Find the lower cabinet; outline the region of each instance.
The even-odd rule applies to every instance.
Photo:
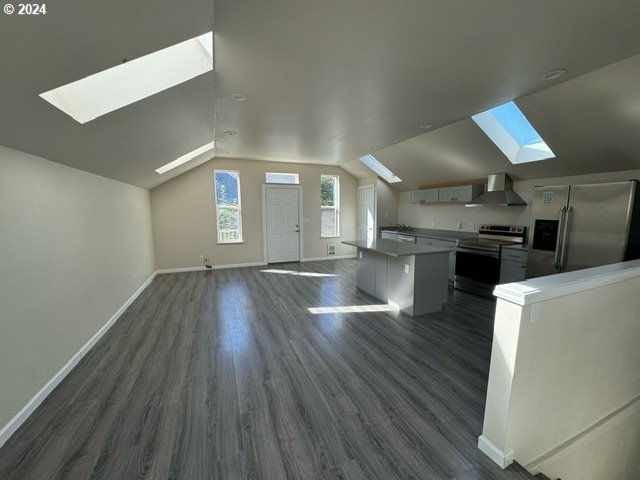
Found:
[[[455,272],[456,256],[456,240],[447,240],[437,239],[425,237],[417,237],[417,244],[422,245],[427,245],[436,247],[441,248],[445,248],[449,249],[448,274],[448,278],[451,283],[454,281]]]
[[[500,284],[517,282],[525,280],[526,276],[526,264],[512,261],[508,260],[501,260],[500,279]]]
[[[500,270],[500,284],[518,282],[526,280],[526,274],[527,258],[528,254],[527,250],[506,248],[503,248]]]
[[[382,239],[385,239],[397,241],[398,239],[398,233],[390,232],[386,231],[382,231],[381,236]]]

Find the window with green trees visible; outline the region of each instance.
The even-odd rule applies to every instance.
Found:
[[[339,176],[331,175],[321,175],[321,237],[339,237]]]
[[[240,181],[239,172],[235,171],[229,171],[215,170],[214,175],[215,181],[216,210],[218,237],[218,243],[239,243],[243,241],[242,236],[241,202],[240,189]]]

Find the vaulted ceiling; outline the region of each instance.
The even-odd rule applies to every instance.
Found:
[[[185,3],[143,0],[134,3],[117,0],[106,3],[71,0],[50,5],[45,17],[0,16],[0,81],[0,144],[140,186],[153,187],[210,158],[209,154],[161,176],[153,170],[216,138],[216,156],[299,162],[338,164],[360,176],[353,166],[356,158],[371,152],[404,180],[399,188],[482,176],[502,170],[524,178],[640,168],[640,58],[640,9],[638,1],[552,0],[422,0],[269,0],[197,0]],[[212,30],[214,34],[215,66],[214,71],[82,125],[42,100],[38,94],[121,63],[124,58],[133,59]],[[512,166],[468,117],[514,98],[558,157],[538,164]],[[554,81],[540,81],[540,74],[556,68],[567,68],[568,74]],[[246,94],[248,101],[233,101],[232,93]],[[430,130],[419,129],[421,124],[433,124]]]

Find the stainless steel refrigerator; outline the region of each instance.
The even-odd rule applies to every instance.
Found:
[[[640,194],[637,180],[630,181],[598,184],[535,187],[531,219],[527,274],[528,278],[536,277],[640,258]]]

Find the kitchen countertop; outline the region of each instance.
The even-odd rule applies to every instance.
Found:
[[[395,257],[444,253],[449,253],[449,249],[433,247],[424,245],[419,245],[411,243],[398,242],[393,240],[377,239],[372,241],[362,240],[343,241],[342,244],[350,245],[361,249],[368,250],[385,255]]]
[[[445,240],[454,240],[470,238],[475,238],[478,236],[478,232],[444,230],[421,228],[412,228],[411,230],[405,231],[398,230],[398,227],[381,227],[379,231],[383,231],[397,233],[403,235],[409,235],[419,237],[424,237]]]

